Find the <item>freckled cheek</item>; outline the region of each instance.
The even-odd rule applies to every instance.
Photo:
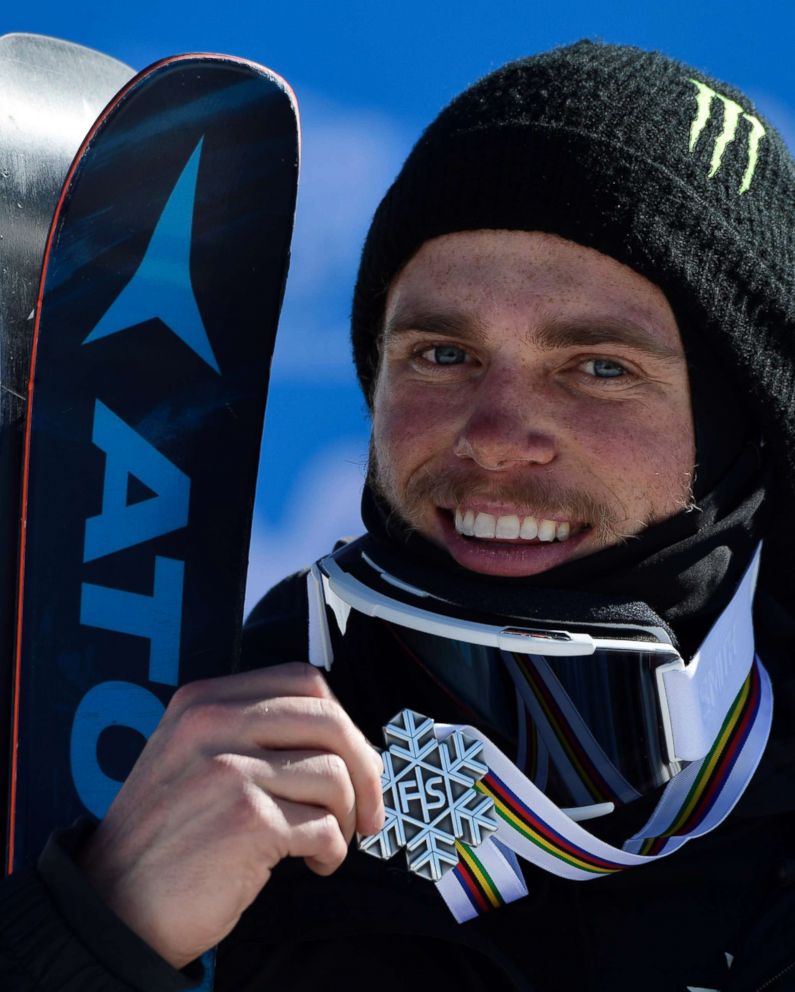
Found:
[[[399,474],[404,476],[433,456],[441,453],[453,444],[456,434],[455,402],[449,397],[447,402],[437,395],[429,396],[424,390],[394,389],[389,395],[385,390],[376,400],[373,422],[374,438],[380,457],[399,465]]]
[[[612,473],[623,473],[628,480],[658,477],[662,471],[680,476],[692,470],[694,459],[693,433],[689,410],[682,413],[668,409],[640,409],[634,406],[623,409],[616,407],[588,414],[569,424],[569,435],[583,457],[595,465],[601,465]]]

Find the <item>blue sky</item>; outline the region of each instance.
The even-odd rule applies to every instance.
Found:
[[[402,0],[399,4],[343,0],[334,3],[180,0],[115,4],[110,0],[66,3],[44,0],[3,12],[2,31],[29,31],[57,36],[94,47],[139,69],[164,56],[186,51],[217,51],[255,59],[283,75],[296,91],[302,115],[304,157],[292,265],[274,365],[253,534],[248,598],[249,604],[275,580],[326,551],[335,536],[359,530],[358,501],[367,444],[367,421],[348,360],[347,316],[358,254],[372,212],[422,127],[466,84],[508,60],[586,36],[662,50],[747,91],[795,149],[795,94],[792,50],[795,46],[795,3],[789,0],[748,3],[670,0],[664,3],[507,0]]]
[[[261,60],[290,79],[298,90],[317,92],[345,105],[383,109],[410,127],[422,122],[470,80],[508,59],[586,36],[659,48],[749,89],[761,83],[784,100],[791,99],[792,77],[791,51],[795,33],[795,8],[790,0],[762,0],[752,3],[669,0],[664,3],[639,4],[634,0],[557,0],[553,2],[482,0],[404,0],[398,3],[351,0],[332,2],[209,2],[202,0],[114,4],[97,0],[67,4],[45,0],[20,7],[20,16],[4,15],[4,30],[28,30],[54,34],[97,47],[139,67],[164,54],[192,49],[225,51]]]

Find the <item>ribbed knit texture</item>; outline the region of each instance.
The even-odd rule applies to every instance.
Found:
[[[795,496],[795,164],[778,134],[740,91],[660,54],[585,41],[510,64],[481,80],[451,103],[425,131],[377,211],[363,251],[353,304],[352,339],[357,372],[366,395],[370,396],[386,292],[392,279],[425,241],[442,234],[475,229],[535,230],[554,233],[617,258],[662,287],[685,334],[700,333],[748,397],[772,456],[778,488],[773,495],[779,519],[786,522],[786,558],[795,553],[794,531],[787,511]],[[732,109],[721,96],[740,105],[734,139],[726,145],[715,171],[716,147]],[[693,79],[716,91],[691,151],[700,91]],[[766,131],[758,142],[756,168],[747,184],[754,126],[748,114],[759,120]],[[789,568],[775,568],[789,602],[795,591]]]

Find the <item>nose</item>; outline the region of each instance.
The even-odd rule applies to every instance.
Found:
[[[529,392],[526,384],[518,390],[515,383],[500,382],[484,383],[454,444],[454,454],[459,458],[471,460],[486,471],[498,471],[530,464],[546,465],[553,461],[558,453],[555,426],[540,397]]]

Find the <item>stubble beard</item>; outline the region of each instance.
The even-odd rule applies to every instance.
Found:
[[[415,531],[427,537],[417,523],[428,506],[461,506],[477,498],[509,504],[528,515],[557,516],[570,520],[587,522],[593,532],[594,550],[622,543],[636,536],[653,521],[639,521],[638,527],[628,527],[627,522],[612,505],[580,490],[563,487],[546,479],[530,477],[519,480],[502,480],[497,484],[492,480],[477,479],[465,471],[436,473],[430,468],[422,467],[413,474],[404,487],[399,487],[392,474],[383,469],[371,438],[368,459],[367,484],[391,510],[390,522],[397,522],[405,533]],[[695,508],[688,480],[687,492],[674,512]]]

